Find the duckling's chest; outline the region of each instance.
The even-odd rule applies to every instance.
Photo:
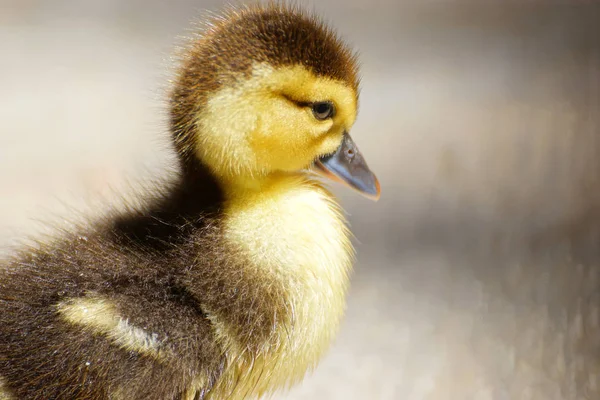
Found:
[[[275,191],[268,196],[247,199],[243,204],[232,205],[225,221],[226,240],[236,245],[253,266],[268,280],[281,288],[280,292],[285,293],[286,315],[278,315],[279,326],[266,348],[270,350],[263,353],[261,362],[271,370],[269,382],[260,382],[260,378],[249,377],[249,381],[256,385],[258,394],[301,379],[307,370],[314,366],[335,335],[344,309],[346,292],[353,254],[346,223],[332,197],[324,190],[319,187],[309,185]],[[272,312],[281,314],[281,307],[276,307]]]

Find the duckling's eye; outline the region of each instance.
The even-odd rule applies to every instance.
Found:
[[[331,102],[328,101],[324,102],[317,102],[312,104],[312,111],[315,118],[319,120],[324,120],[330,118],[334,115],[335,111],[334,105]]]

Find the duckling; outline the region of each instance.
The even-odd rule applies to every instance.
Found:
[[[210,21],[205,31],[193,39],[184,52],[170,97],[171,137],[180,165],[179,177],[137,210],[131,210],[45,242],[34,249],[22,249],[0,268],[0,399],[240,399],[261,397],[299,382],[316,364],[336,334],[343,312],[353,254],[349,230],[335,198],[315,175],[315,171],[341,182],[376,200],[380,185],[348,133],[356,118],[359,80],[356,57],[336,35],[318,19],[296,8],[283,5],[264,5],[230,10]]]

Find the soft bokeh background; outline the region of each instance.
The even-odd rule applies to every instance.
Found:
[[[313,375],[282,399],[600,399],[600,77],[600,6],[592,1],[456,2],[439,3],[384,0],[324,0],[308,4],[326,17],[362,55],[363,71],[361,114],[352,134],[381,180],[383,195],[375,204],[337,187],[357,238],[358,258],[345,321],[335,346]],[[186,33],[192,18],[222,7],[219,1],[187,0],[45,0],[0,0],[0,243],[3,253],[24,236],[46,231],[40,221],[51,221],[54,228],[81,218],[96,218],[122,194],[149,178],[163,174],[172,156],[162,138],[166,134],[164,95],[175,38]]]

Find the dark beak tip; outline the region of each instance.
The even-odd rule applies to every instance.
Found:
[[[371,187],[363,189],[362,190],[357,188],[358,191],[364,196],[371,200],[376,202],[380,199],[381,193],[381,189],[379,181],[376,176],[373,175],[374,183]]]

